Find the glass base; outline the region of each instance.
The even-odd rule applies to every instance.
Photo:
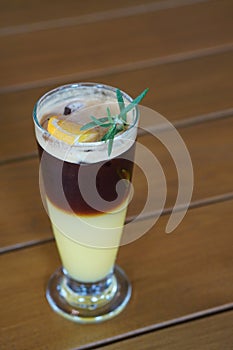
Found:
[[[114,272],[110,274],[104,279],[100,281],[92,283],[87,283],[79,282],[69,277],[63,268],[56,270],[49,280],[46,292],[46,296],[49,303],[53,310],[64,317],[75,322],[82,323],[97,323],[111,318],[119,314],[127,304],[131,295],[131,286],[129,281],[123,270],[116,265],[114,268]]]

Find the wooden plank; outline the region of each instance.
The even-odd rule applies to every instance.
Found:
[[[232,327],[233,321],[233,313],[232,311],[192,322],[156,332],[151,333],[120,342],[104,347],[107,350],[118,350],[119,346],[123,350],[129,349],[140,350],[142,349],[147,350],[154,348],[158,348],[161,350],[175,350],[184,349],[189,350],[193,349],[212,350],[216,350],[223,349],[228,350],[232,349],[233,339]]]
[[[104,75],[96,78],[97,81],[115,86],[119,86],[133,96],[136,96],[147,86],[151,89],[143,102],[144,105],[152,108],[158,111],[171,121],[179,120],[201,114],[213,112],[232,107],[232,90],[231,86],[233,79],[233,52],[206,57],[163,65],[121,73],[110,75]],[[45,87],[0,95],[1,113],[0,159],[3,160],[11,158],[15,158],[35,152],[35,145],[33,132],[32,117],[31,117],[33,106],[38,98],[52,87],[45,86]]]
[[[130,71],[100,77],[98,81],[114,86],[120,86],[123,90],[128,91],[134,96],[137,96],[146,86],[150,89],[142,104],[159,112],[170,121],[175,122],[179,120],[233,107],[232,106],[232,95],[231,91],[232,87],[231,79],[233,79],[233,51],[225,53],[172,63]]]
[[[1,203],[5,203],[2,207],[2,212],[0,222],[1,231],[0,238],[3,247],[14,240],[16,244],[23,242],[32,242],[37,241],[39,237],[43,240],[51,236],[49,220],[44,209],[40,198],[39,187],[39,163],[37,159],[32,160],[26,161],[8,165],[1,168],[0,178],[3,182],[1,183],[2,189],[0,197],[1,197]]]
[[[1,60],[0,64],[1,78],[0,87],[4,87],[44,79],[53,78],[57,76],[69,75],[69,79],[73,79],[71,75],[90,70],[99,69],[159,57],[226,44],[232,41],[232,22],[231,13],[233,5],[232,0],[218,0],[210,2],[197,3],[190,6],[186,6],[127,17],[80,25],[67,28],[59,28],[42,31],[27,33],[1,38],[0,48],[1,52]]]
[[[51,237],[51,232],[46,215],[41,203],[38,186],[38,163],[37,159],[32,159],[1,166],[0,181],[2,187],[1,196],[1,200],[4,204],[0,214],[0,247],[5,248],[9,246],[13,247],[17,244],[28,244],[28,242],[40,241]],[[233,169],[232,154],[233,140],[232,136],[233,118],[224,120],[220,120],[199,125],[189,128],[181,130],[181,134],[189,150],[193,164],[194,170],[194,192],[192,200],[200,200],[205,198],[233,191],[232,176]],[[155,139],[150,136],[142,136],[138,140],[151,150],[160,162],[165,174],[167,182],[167,197],[166,206],[170,207],[174,205],[177,194],[177,175],[175,166],[171,157],[164,147]],[[147,181],[145,175],[136,166],[134,174],[134,197],[132,202],[129,207],[128,216],[137,215],[142,209],[147,199]],[[156,203],[161,197],[161,187],[162,181],[156,174],[150,173],[152,180],[152,186],[156,189],[156,193],[152,193],[153,198]],[[189,185],[185,181],[185,186]]]
[[[45,299],[44,292],[47,281],[51,273],[60,264],[54,243],[50,243],[1,255],[0,271],[3,282],[0,291],[1,315],[1,322],[2,333],[0,343],[2,349],[9,349],[9,343],[13,349],[14,345],[18,350],[31,348],[44,349],[45,345],[51,350],[56,349],[74,349],[81,345],[125,335],[141,328],[159,325],[163,322],[176,319],[180,317],[232,302],[233,287],[232,282],[232,246],[233,242],[231,217],[233,201],[191,210],[174,234],[168,235],[164,234],[164,227],[167,221],[167,217],[163,217],[155,227],[141,239],[129,245],[120,248],[118,262],[125,270],[132,282],[133,288],[133,295],[129,304],[122,314],[110,321],[103,324],[86,326],[74,324],[57,315],[51,311]]]
[[[116,2],[110,2],[107,0],[99,0],[98,3],[93,0],[89,0],[80,2],[73,0],[69,0],[65,2],[60,0],[56,0],[56,4],[44,0],[39,2],[33,2],[26,0],[16,1],[18,0],[13,1],[1,0],[0,27],[5,27],[29,24],[38,22],[53,21],[57,19],[62,19],[79,17],[91,14],[97,15],[105,11],[112,11],[120,9],[125,9],[133,6],[150,3],[152,0],[120,0]],[[155,0],[152,2],[162,2],[159,0]]]
[[[233,191],[233,179],[231,175],[233,170],[233,157],[232,153],[233,145],[232,131],[233,125],[233,118],[228,118],[230,119],[213,121],[208,123],[196,125],[192,127],[179,130],[179,132],[184,141],[189,152],[192,161],[194,176],[194,186],[192,200],[193,201]],[[178,185],[177,171],[173,159],[164,146],[153,136],[146,135],[137,140],[148,148],[159,161],[164,171],[167,182],[167,197],[166,206],[174,206],[177,193]],[[136,170],[135,175],[135,192],[139,194],[132,206],[133,215],[137,212],[139,203],[143,206],[147,198],[147,181]],[[154,173],[154,180],[153,187],[157,187],[157,193],[155,201],[161,198],[162,179]],[[190,186],[188,174],[185,174],[185,178],[183,186]],[[148,175],[153,179],[153,173],[151,169],[151,174],[148,170]]]

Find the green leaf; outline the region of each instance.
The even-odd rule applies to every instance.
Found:
[[[114,139],[114,138],[116,135],[117,134],[123,130],[123,128],[121,129],[118,128],[116,124],[111,127],[113,128],[110,128],[108,132],[103,136],[101,140],[106,142],[109,141],[108,146],[108,156],[110,156],[112,150]]]
[[[109,128],[107,132],[104,135],[101,140],[107,142],[108,140],[108,157],[111,154],[114,140],[114,138],[118,133],[123,131],[127,129],[127,113],[137,105],[145,96],[149,89],[147,88],[137,97],[128,105],[126,107],[125,105],[121,91],[118,89],[116,89],[117,100],[119,105],[120,111],[119,115],[112,116],[109,107],[107,107],[107,117],[97,119],[97,118],[91,115],[92,122],[86,124],[81,127],[81,130],[87,130],[96,126],[99,126],[105,128]]]
[[[107,108],[107,113],[109,122],[112,123],[114,122],[112,116],[111,117],[111,112],[108,106]]]
[[[102,138],[101,141],[106,141],[111,138],[112,135],[115,135],[116,126],[115,124],[113,125],[112,126]]]
[[[101,124],[100,119],[98,119],[93,116],[89,117],[93,120],[94,123],[95,121],[96,125],[101,127],[106,128],[112,125],[112,123],[111,122],[106,124],[107,123],[102,123]]]
[[[91,122],[89,123],[88,123],[84,125],[79,129],[82,130],[84,131],[87,130],[96,126],[96,123],[95,122]]]
[[[111,112],[109,107],[107,107],[107,113],[108,117],[111,117]]]
[[[90,117],[93,121],[94,123],[95,121],[96,125],[102,126],[104,124],[102,122],[93,116],[90,116]]]
[[[109,139],[108,148],[108,156],[110,156],[112,151],[113,143],[114,139],[114,135],[113,137]]]
[[[124,114],[128,113],[131,109],[133,109],[136,105],[140,103],[140,102],[145,96],[149,89],[148,88],[146,89],[137,97],[128,105],[123,109],[121,111],[119,115],[117,116],[120,118],[122,118]]]
[[[108,137],[109,142],[108,145],[108,155],[109,157],[112,151],[113,144],[115,135],[117,134],[117,129],[115,124],[111,129],[111,131]]]
[[[116,89],[116,93],[119,107],[120,111],[120,112],[124,110],[125,106],[125,105],[121,91],[118,89]],[[126,124],[127,118],[127,117],[126,113],[124,113],[123,112],[122,119]]]
[[[96,126],[97,124],[98,126],[100,122],[101,126],[103,126],[103,122],[104,123],[109,120],[108,119],[107,117],[100,118],[98,119],[94,117],[90,117],[95,119],[95,121],[88,123],[84,125],[79,129],[82,130],[87,130]],[[98,120],[98,123],[96,123],[96,120]]]

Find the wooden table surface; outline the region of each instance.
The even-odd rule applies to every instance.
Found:
[[[232,233],[233,187],[233,83],[233,0],[124,0],[48,1],[11,0],[1,2],[0,23],[0,92],[1,114],[0,163],[1,204],[0,219],[0,272],[1,276],[0,299],[0,349],[36,350],[107,349],[156,349],[167,350],[184,349],[233,350],[233,237]],[[117,263],[124,268],[133,285],[132,299],[125,310],[114,319],[98,325],[79,325],[63,319],[51,310],[45,298],[45,289],[49,276],[60,264],[49,221],[41,203],[38,184],[38,162],[31,115],[34,102],[45,92],[59,85],[81,81],[93,81],[118,86],[134,97],[146,87],[151,89],[142,104],[159,112],[175,125],[186,144],[193,162],[194,176],[194,190],[190,208],[182,222],[170,236],[164,231],[177,195],[177,175],[175,166],[167,150],[148,134],[139,136],[138,140],[152,151],[161,163],[166,176],[168,193],[163,214],[155,225],[141,239],[120,248]],[[146,190],[145,178],[139,169],[135,169],[134,178],[135,196],[128,212],[128,219],[136,216],[144,203]],[[146,225],[149,218],[148,212],[138,224]],[[154,186],[161,187],[154,177]],[[152,131],[154,126],[152,121],[149,127]]]

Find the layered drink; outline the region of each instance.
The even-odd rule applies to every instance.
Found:
[[[35,106],[34,113],[35,131],[39,150],[40,162],[41,194],[50,219],[63,267],[52,276],[47,292],[47,297],[54,310],[69,318],[79,322],[93,322],[111,317],[120,311],[129,299],[130,293],[130,286],[123,272],[119,269],[114,271],[114,265],[123,229],[130,193],[130,182],[132,177],[134,150],[138,119],[137,108],[127,108],[133,100],[126,94],[120,91],[120,104],[116,97],[116,89],[105,85],[89,83],[83,83],[64,86],[51,91],[42,97]],[[121,294],[125,294],[117,301],[117,295]]]

